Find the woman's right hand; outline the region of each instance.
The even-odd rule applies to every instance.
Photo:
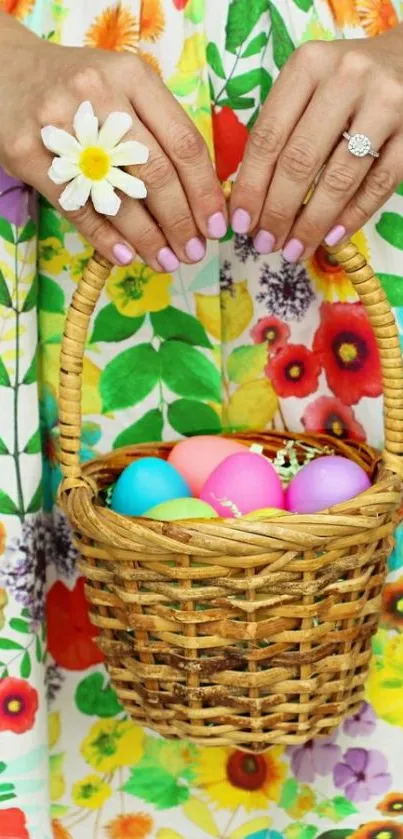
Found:
[[[45,149],[41,137],[41,128],[51,124],[73,134],[73,118],[80,104],[86,100],[90,101],[101,123],[114,111],[127,111],[133,119],[133,127],[123,140],[135,139],[146,145],[150,152],[149,159],[136,173],[146,184],[149,193],[143,202],[123,196],[119,212],[113,219],[97,214],[90,200],[81,210],[64,213],[96,250],[114,264],[130,264],[136,253],[156,271],[174,271],[180,262],[195,263],[204,257],[206,238],[220,238],[226,231],[227,213],[224,198],[203,139],[188,117],[153,70],[136,55],[60,46],[40,40],[0,11],[0,99],[2,106],[0,125],[0,163],[8,173],[33,186],[56,207],[64,187],[58,187],[47,177],[53,155]]]

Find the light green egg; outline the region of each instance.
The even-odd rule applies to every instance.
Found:
[[[217,517],[216,511],[207,503],[197,498],[185,498],[171,499],[155,506],[143,514],[143,517],[155,520],[170,521],[183,519],[210,518]]]

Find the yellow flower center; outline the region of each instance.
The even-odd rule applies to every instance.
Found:
[[[395,605],[396,605],[396,609],[399,613],[403,614],[403,597],[400,597],[397,601]],[[400,807],[402,806],[401,804]]]
[[[396,811],[399,811],[403,809],[403,802],[394,802],[392,806],[392,809]],[[403,607],[402,605],[402,609],[403,611]]]
[[[338,419],[333,420],[333,421],[331,426],[333,434],[337,437],[341,437],[343,434],[343,426],[340,420]]]
[[[22,708],[22,704],[19,699],[13,699],[9,701],[7,705],[7,709],[10,713],[14,714],[18,714]]]
[[[295,364],[288,369],[288,373],[291,378],[293,379],[297,379],[300,377],[301,373],[301,369],[299,365]]]
[[[343,362],[348,363],[352,362],[356,359],[358,354],[356,346],[352,343],[342,343],[339,348],[339,354]]]
[[[97,147],[88,147],[81,153],[79,161],[79,166],[83,175],[90,180],[95,181],[102,180],[108,174],[111,164],[110,157],[104,149]]]
[[[376,839],[392,839],[392,832],[389,830],[381,830],[380,832],[376,834]]]

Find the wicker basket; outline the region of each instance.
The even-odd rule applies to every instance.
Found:
[[[385,452],[381,455],[365,445],[342,442],[325,436],[297,437],[323,448],[330,447],[360,463],[372,477],[373,486],[360,496],[320,514],[279,517],[260,522],[240,519],[161,522],[120,516],[102,505],[100,494],[133,459],[146,455],[168,456],[169,444],[138,445],[115,451],[82,467],[79,463],[81,376],[88,323],[111,268],[100,256],[91,260],[75,293],[67,318],[61,356],[60,395],[61,460],[64,476],[60,499],[75,531],[93,624],[99,629],[98,643],[105,655],[112,683],[123,706],[133,719],[168,737],[186,738],[203,745],[234,745],[255,753],[273,744],[298,744],[318,735],[329,735],[345,716],[359,711],[370,658],[370,640],[377,627],[385,570],[401,499],[403,436],[403,362],[394,318],[376,276],[352,243],[330,251],[349,275],[367,311],[377,339],[383,370],[385,417]],[[260,442],[269,456],[284,445],[285,433],[238,435],[238,439]]]

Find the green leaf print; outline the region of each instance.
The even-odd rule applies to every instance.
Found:
[[[122,708],[114,692],[104,674],[96,672],[83,679],[78,685],[75,694],[75,700],[78,710],[87,715],[103,718],[111,718],[122,712]]]
[[[263,104],[269,93],[273,84],[273,80],[271,76],[265,68],[261,68],[261,103]]]
[[[3,274],[0,269],[0,304],[8,308],[12,308],[12,300]]]
[[[175,393],[182,396],[204,400],[221,401],[221,377],[214,364],[199,351],[184,342],[173,340],[164,343],[160,348],[161,370],[161,376],[166,385]]]
[[[190,1],[185,8],[184,14],[185,18],[190,20],[194,23],[197,24],[202,22],[204,18],[205,14],[205,0],[190,0]]]
[[[0,356],[0,385],[5,387],[9,387],[11,384],[9,376],[6,368],[3,361],[2,360]]]
[[[9,515],[13,515],[18,514],[18,508],[14,502],[7,493],[0,489],[0,514]]]
[[[26,621],[20,618],[12,618],[10,621],[10,627],[15,631],[25,634],[30,634],[31,630],[30,629],[30,624]]]
[[[396,307],[403,307],[403,276],[382,273],[378,273],[377,276],[381,284],[391,306]]]
[[[242,384],[248,381],[256,379],[263,374],[264,369],[267,363],[267,348],[265,343],[260,344],[242,346],[235,348],[229,356],[227,362],[227,372],[229,380],[237,384]]]
[[[302,822],[293,822],[284,830],[284,834],[287,839],[314,839],[317,835],[318,831],[318,827],[314,825],[306,824]]]
[[[393,212],[384,212],[376,225],[376,229],[380,236],[390,244],[403,251],[403,216]]]
[[[27,443],[24,449],[24,453],[29,454],[38,454],[41,450],[41,438],[39,428],[31,437]]]
[[[268,4],[269,0],[232,0],[228,13],[226,25],[226,38],[225,49],[231,53],[236,54],[238,50],[247,39],[262,15],[268,8]]]
[[[227,98],[219,101],[217,104],[223,107],[229,106],[232,110],[245,110],[253,108],[255,104],[255,99],[250,97],[237,97],[233,98]]]
[[[282,17],[272,0],[268,0],[269,10],[271,18],[273,41],[273,55],[274,61],[278,69],[281,69],[295,49],[295,47],[292,41]]]
[[[227,84],[226,89],[229,97],[237,97],[249,92],[261,84],[261,70],[258,68],[230,79]]]
[[[179,97],[183,97],[192,93],[198,86],[200,82],[200,77],[198,73],[190,74],[176,73],[174,76],[170,77],[167,83],[169,88],[172,93]]]
[[[118,342],[129,338],[136,334],[143,324],[145,319],[145,316],[133,317],[127,317],[119,313],[112,302],[100,310],[95,320],[92,334],[90,339],[90,343],[105,342]]]
[[[142,767],[141,764],[137,764],[129,779],[122,788],[125,792],[144,801],[152,804],[159,810],[176,807],[184,803],[189,798],[190,792],[188,787],[178,783],[176,779],[166,771],[157,767],[149,766]]]
[[[60,217],[51,205],[44,203],[44,199],[41,199],[40,215],[39,238],[41,242],[45,241],[49,238],[56,238],[63,246],[64,240],[64,233],[66,229],[66,221]]]
[[[8,221],[3,218],[0,218],[0,237],[10,243],[14,243],[15,241],[13,229],[11,225]]]
[[[30,219],[25,226],[21,232],[18,238],[18,242],[19,244],[23,243],[32,239],[36,232],[36,226],[32,219]]]
[[[11,639],[4,637],[0,637],[0,649],[5,650],[12,651],[10,650],[16,651],[16,650],[20,651],[24,649],[24,648],[20,643],[16,642]]]
[[[150,317],[153,328],[156,334],[162,339],[178,339],[193,345],[211,348],[211,343],[203,326],[194,316],[168,305],[168,307],[158,312],[151,313]]]
[[[281,796],[279,803],[279,806],[284,809],[291,807],[297,799],[299,786],[298,782],[294,778],[290,778],[286,780],[282,789]]]
[[[206,54],[207,60],[209,65],[214,72],[218,76],[222,79],[226,79],[226,76],[221,57],[218,49],[215,43],[211,42],[207,45]]]
[[[37,369],[38,365],[37,352],[36,352],[33,358],[29,367],[24,376],[22,383],[26,385],[31,384],[37,381]]]
[[[213,434],[218,433],[222,430],[220,419],[215,410],[208,405],[195,400],[181,399],[170,404],[168,408],[168,420],[173,429],[179,433],[188,436],[200,434]]]
[[[38,307],[43,311],[54,313],[65,314],[65,296],[63,290],[55,281],[43,274],[38,274]]]
[[[32,497],[28,507],[26,511],[28,513],[32,513],[36,512],[41,508],[43,499],[43,493],[42,482],[40,479],[37,489]]]
[[[30,677],[32,668],[30,656],[28,651],[26,651],[21,661],[20,666],[20,674],[21,678],[27,679]]]
[[[294,0],[295,5],[302,11],[307,12],[312,8],[314,0]]]
[[[334,829],[326,831],[317,836],[317,839],[346,839],[350,836],[355,832],[353,828],[346,828],[344,829]]]
[[[268,36],[266,32],[262,32],[250,41],[249,45],[246,48],[242,53],[241,56],[243,58],[249,57],[259,53],[264,49],[268,42]]]
[[[163,422],[163,416],[160,409],[152,409],[146,413],[143,417],[128,427],[118,434],[113,443],[113,449],[118,448],[123,446],[152,441],[153,442],[158,442],[162,441]]]
[[[6,802],[16,798],[17,797],[15,793],[11,792],[9,793],[0,794],[0,803]],[[3,673],[3,678],[5,678],[4,674]]]
[[[124,351],[107,364],[101,375],[100,384],[100,393],[102,400],[102,409],[104,413],[133,406],[137,404],[150,394],[159,380],[160,372],[160,363],[158,354],[150,344],[141,344]]]
[[[4,441],[0,436],[0,455],[5,455],[9,454],[9,450],[4,442]]]
[[[37,305],[38,295],[38,280],[36,275],[25,299],[22,311],[25,313],[31,311]]]
[[[319,803],[315,808],[315,813],[322,818],[327,818],[336,823],[341,821],[349,816],[356,814],[358,811],[356,807],[347,799],[343,796],[340,795],[326,801],[326,800]]]

